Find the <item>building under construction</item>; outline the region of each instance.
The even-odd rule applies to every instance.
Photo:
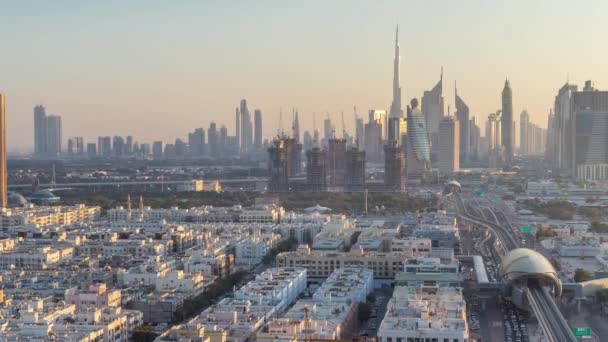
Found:
[[[267,189],[268,192],[289,192],[289,170],[290,172],[288,150],[285,139],[277,138],[274,139],[270,148],[268,148],[268,152],[269,160],[268,158],[269,177]]]
[[[328,149],[327,153],[329,186],[332,191],[342,191],[344,187],[345,167],[346,143],[346,139],[331,138],[328,142]]]
[[[366,163],[366,152],[360,150],[356,147],[351,147],[346,151],[345,160],[345,166],[344,189],[345,192],[363,192],[365,189],[366,171],[365,167]]]
[[[306,190],[309,192],[323,192],[327,191],[327,152],[317,147],[315,147],[305,153],[307,157],[306,172]]]
[[[284,135],[278,135],[272,142],[271,146],[268,150],[269,160],[268,158],[269,178],[267,189],[270,192],[286,192],[290,191],[290,178],[294,177],[301,172],[301,164],[302,144],[298,142],[295,138],[288,137]]]
[[[297,139],[289,137],[291,138],[283,138],[287,147],[288,158],[289,168],[289,177],[294,177],[302,172],[302,145]]]
[[[406,167],[404,154],[402,148],[396,141],[391,141],[384,146],[385,162],[385,168],[384,181],[385,191],[390,192],[405,192],[405,169]]]

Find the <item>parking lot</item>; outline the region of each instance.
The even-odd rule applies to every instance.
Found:
[[[524,313],[511,303],[500,298],[499,299],[499,303],[501,305],[505,330],[505,342],[528,342],[529,339],[526,321],[528,317],[524,317]]]

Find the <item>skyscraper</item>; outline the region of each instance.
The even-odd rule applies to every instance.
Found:
[[[313,144],[313,138],[309,131],[308,130],[304,132],[303,137],[303,148],[305,151],[309,151],[310,150],[314,147]]]
[[[112,142],[111,137],[107,136],[100,136],[98,138],[97,151],[99,155],[105,158],[107,158],[111,156],[112,150],[111,146]]]
[[[239,110],[240,114],[240,149],[241,153],[248,153],[253,143],[253,132],[251,119],[249,111],[247,105],[246,99],[241,99]]]
[[[124,151],[125,156],[129,157],[130,156],[132,155],[133,151],[133,146],[134,140],[133,142],[133,137],[129,135],[129,136],[126,137],[126,139]]]
[[[525,156],[530,154],[529,137],[529,131],[528,129],[530,124],[529,120],[530,118],[528,112],[525,110],[520,113],[520,155]]]
[[[365,129],[364,122],[363,118],[358,117],[358,116],[355,109],[355,145],[360,148],[363,148],[365,145]]]
[[[389,118],[399,118],[403,116],[401,104],[401,98],[400,75],[400,53],[398,37],[398,25],[396,31],[394,51],[395,55],[394,56],[393,84],[393,98],[389,114]]]
[[[502,145],[504,148],[504,155],[505,161],[509,166],[512,162],[513,154],[513,129],[514,131],[513,122],[513,112],[512,91],[509,82],[507,78],[502,93],[502,108],[501,127]]]
[[[256,149],[260,149],[262,146],[263,134],[262,117],[262,113],[260,109],[255,109],[254,114],[254,120],[255,132],[254,145]]]
[[[480,150],[479,152],[480,144],[480,128],[476,122],[476,117],[471,117],[469,121],[469,140],[470,144],[469,148],[470,156],[469,160],[474,161],[478,161],[480,157]]]
[[[47,119],[45,107],[41,105],[37,105],[34,109],[34,154],[39,157],[46,156],[47,132]]]
[[[77,155],[82,157],[84,154],[84,141],[83,137],[75,137],[76,149],[76,153]]]
[[[224,125],[223,124],[219,131],[219,137],[218,150],[220,154],[221,155],[225,153],[230,153],[231,151],[230,144],[234,145],[236,144],[230,142],[231,140],[232,139],[228,137],[228,130],[226,126]]]
[[[189,155],[192,157],[199,157],[203,155],[205,150],[205,132],[203,128],[196,128],[193,132],[189,133],[188,137]]]
[[[579,179],[608,181],[608,91],[599,91],[594,88],[591,81],[586,81],[583,91],[573,92],[572,105],[574,119],[575,143],[573,149],[573,156],[574,162],[572,166],[574,175]]]
[[[556,119],[553,111],[551,108],[548,118],[547,132],[545,154],[545,160],[551,164],[554,168],[555,166],[557,145],[556,136]]]
[[[292,131],[293,129],[292,136],[295,140],[299,142],[300,140],[300,128],[298,114],[297,108],[296,110],[294,110],[293,118]]]
[[[425,91],[421,100],[421,106],[422,112],[425,118],[426,127],[431,141],[431,152],[433,156],[434,160],[437,154],[436,149],[433,148],[438,142],[439,123],[444,114],[444,99],[442,95],[442,76],[443,72],[441,72],[439,82],[429,91]]]
[[[95,143],[88,143],[87,146],[87,156],[89,159],[93,159],[96,158],[97,154],[97,147]]]
[[[208,150],[209,155],[213,158],[218,158],[220,154],[220,146],[218,133],[217,128],[217,126],[215,122],[211,122],[209,127],[207,136],[208,142]]]
[[[238,106],[235,111],[235,131],[236,141],[238,148],[239,153],[240,153],[241,141],[241,116]]]
[[[333,138],[334,132],[334,128],[331,121],[329,114],[326,119],[324,121],[324,130],[323,145],[326,146],[328,145],[329,139]]]
[[[46,137],[47,137],[46,149],[46,153],[48,157],[54,158],[60,155],[62,150],[62,126],[61,117],[57,115],[50,115],[46,117],[47,127]]]
[[[67,142],[67,152],[68,156],[73,157],[75,153],[75,139],[70,137]]]
[[[554,106],[555,114],[554,134],[555,146],[555,159],[554,166],[560,170],[566,171],[573,175],[574,155],[575,133],[574,124],[574,115],[572,111],[572,102],[573,94],[578,91],[578,86],[565,83],[559,90],[555,98]]]
[[[113,156],[119,158],[124,156],[125,146],[125,140],[120,136],[114,136],[112,142],[112,150]]]
[[[421,180],[430,169],[431,165],[431,157],[429,135],[426,126],[425,118],[418,105],[418,99],[413,99],[407,109],[407,132],[406,157],[406,166],[407,181]]]
[[[448,175],[459,170],[460,164],[460,132],[459,121],[450,116],[446,116],[441,120],[439,128],[439,139],[438,168],[440,172]],[[468,125],[468,120],[466,122]]]
[[[6,208],[8,204],[7,193],[8,189],[7,180],[7,166],[6,143],[6,130],[5,107],[5,99],[4,95],[0,94],[0,204],[1,208]]]
[[[486,137],[488,140],[488,164],[490,168],[498,168],[502,166],[504,158],[504,148],[502,145],[502,113],[500,109],[495,113],[489,114],[487,123],[486,124]]]
[[[152,145],[152,154],[154,159],[161,159],[163,156],[163,142],[161,141],[154,141]],[[100,154],[102,154],[101,151]],[[101,139],[100,142],[101,144]]]
[[[455,86],[455,97],[456,113],[456,117],[459,122],[459,126],[460,132],[459,131],[460,143],[459,149],[460,161],[467,163],[471,160],[470,151],[471,147],[470,136],[469,112],[469,108],[467,105],[457,93],[457,89]]]

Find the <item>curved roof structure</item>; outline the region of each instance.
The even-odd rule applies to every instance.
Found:
[[[500,278],[510,283],[532,279],[536,279],[545,284],[551,284],[554,288],[556,297],[561,295],[561,282],[554,267],[549,260],[539,253],[533,250],[525,248],[518,248],[509,252],[502,260],[499,269],[499,274]]]
[[[32,194],[30,197],[35,198],[53,198],[57,197],[49,190],[41,190]]]
[[[318,204],[316,204],[316,205],[312,207],[306,208],[303,210],[307,213],[311,213],[315,212],[322,213],[331,212],[332,210],[332,209],[325,207],[321,206]]]
[[[7,195],[8,205],[10,207],[21,207],[26,205],[27,204],[27,200],[20,193],[12,191],[9,191]]]
[[[460,183],[455,180],[453,180],[447,183],[448,186],[453,186],[461,188],[461,187]]]

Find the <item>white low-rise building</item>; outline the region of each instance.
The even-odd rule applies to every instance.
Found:
[[[402,286],[397,286],[394,291],[393,296],[388,304],[387,312],[377,332],[377,342],[413,342],[417,341],[460,342],[467,342],[469,338],[469,330],[466,318],[466,305],[460,288],[448,287],[433,288]]]
[[[365,303],[367,295],[373,291],[374,286],[373,271],[369,269],[359,268],[341,268],[334,271],[313,295],[313,300],[317,302],[330,302],[334,301],[339,302],[345,301],[354,302]]]
[[[271,233],[269,234],[251,236],[239,241],[235,245],[235,265],[248,265],[252,266],[261,263],[263,258],[280,239],[280,235]]]
[[[286,267],[268,269],[259,275],[255,279],[236,291],[234,297],[237,299],[251,300],[255,302],[276,306],[279,312],[283,311],[291,305],[297,298],[297,296],[305,290],[307,286],[307,274],[306,269],[302,268]]]
[[[57,246],[54,247],[48,246],[39,247],[22,245],[12,250],[0,253],[0,269],[18,268],[33,269],[45,269],[51,267],[55,267],[57,264],[71,260],[74,252],[74,248],[66,246],[65,247]]]

